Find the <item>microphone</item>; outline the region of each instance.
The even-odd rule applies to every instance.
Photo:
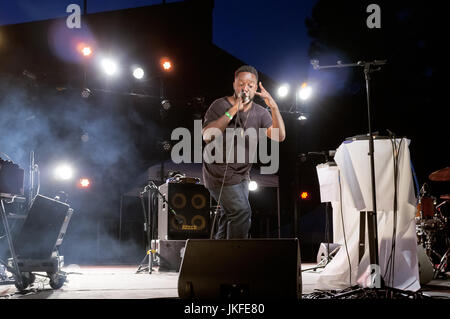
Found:
[[[335,157],[334,156],[336,152],[335,150],[331,150],[329,151],[313,152],[308,152],[308,155],[323,155],[331,157]]]
[[[328,158],[333,158],[335,155],[336,151],[334,150],[329,150],[329,151],[311,152],[307,152],[307,154],[303,153],[297,156],[303,162],[304,162],[309,158],[307,157],[311,157],[311,155],[318,155],[326,157],[328,161]]]
[[[150,190],[150,186],[148,185],[147,184],[141,192],[140,193],[141,198],[144,194]]]
[[[245,101],[247,97],[246,94],[244,90],[242,90],[240,94],[240,96],[243,102],[244,101]]]

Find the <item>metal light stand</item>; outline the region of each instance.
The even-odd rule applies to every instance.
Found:
[[[380,66],[386,64],[386,60],[375,60],[371,62],[364,62],[360,61],[356,63],[346,64],[342,64],[339,60],[336,65],[323,66],[319,66],[319,60],[312,60],[311,63],[316,71],[317,70],[332,68],[355,67],[363,67],[365,77],[367,105],[368,124],[369,134],[369,149],[371,176],[372,199],[373,209],[372,211],[367,212],[368,224],[369,243],[370,263],[379,269],[378,243],[377,226],[377,218],[375,178],[374,155],[374,145],[371,127],[370,91],[370,74],[381,69]],[[384,283],[380,273],[375,273],[375,276],[379,276],[379,282],[381,286],[376,288],[384,288]],[[379,66],[374,69],[373,66]]]

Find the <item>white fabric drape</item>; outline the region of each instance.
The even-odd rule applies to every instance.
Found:
[[[416,199],[414,192],[409,150],[409,140],[404,138],[395,140],[385,139],[374,140],[374,150],[379,258],[379,264],[382,276],[387,286],[405,290],[416,291],[420,289],[417,252],[417,243],[415,225]],[[359,263],[359,245],[360,211],[370,211],[372,207],[371,173],[368,140],[359,140],[342,143],[337,150],[334,158],[338,169],[337,180],[331,181],[333,177],[328,176],[327,183],[330,192],[330,183],[339,188],[338,192],[340,196],[336,201],[335,189],[321,201],[331,201],[333,209],[333,241],[342,245],[340,250],[320,274],[318,282],[318,289],[341,289],[361,283],[361,279],[367,273],[370,262],[368,241],[367,222],[366,227],[365,253]],[[391,254],[394,222],[394,175],[393,142],[398,148],[397,208],[397,220],[393,277],[388,267]]]

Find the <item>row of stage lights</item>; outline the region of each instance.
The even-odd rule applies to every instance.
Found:
[[[111,58],[103,58],[100,62],[101,66],[103,70],[106,74],[111,76],[116,74],[118,70],[118,63]],[[313,92],[312,88],[304,81],[297,90],[297,97],[301,100],[305,100],[309,99]],[[290,84],[283,84],[278,88],[277,93],[279,98],[285,98],[289,95],[290,91]],[[84,57],[90,57],[93,55],[93,51],[91,47],[80,43],[78,49]],[[173,64],[171,60],[167,58],[162,58],[160,62],[161,66],[164,71],[171,71],[173,67]],[[137,79],[142,79],[145,74],[144,70],[140,67],[134,67],[132,71],[132,75]]]
[[[61,164],[55,167],[54,174],[55,179],[59,180],[60,181],[68,181],[73,179],[74,175],[74,171],[72,167],[68,164]],[[82,188],[88,188],[91,186],[91,182],[89,178],[84,177],[79,179],[77,185]],[[250,191],[256,191],[258,187],[258,183],[254,181],[250,181],[248,187]]]
[[[104,72],[109,76],[113,76],[117,74],[119,69],[118,63],[114,59],[107,57],[105,57],[100,60],[100,65]],[[78,45],[78,50],[85,58],[89,58],[93,56],[93,51],[91,47],[83,44]],[[161,67],[165,72],[170,72],[173,68],[173,62],[168,58],[163,57],[160,61]],[[132,74],[135,78],[139,80],[144,78],[145,72],[143,68],[137,66],[132,69]]]
[[[309,99],[312,95],[313,91],[312,87],[305,82],[303,82],[298,88],[295,93],[295,105],[291,108],[289,112],[291,112],[292,108],[295,108],[295,112],[297,110],[297,106],[298,100],[305,101]],[[290,88],[289,84],[283,84],[278,88],[277,93],[277,94],[280,99],[284,99],[288,97],[290,92]],[[307,117],[306,113],[300,112],[299,117],[298,115],[298,120],[302,121],[306,121]]]
[[[118,63],[114,59],[107,57],[100,59],[100,65],[104,72],[109,76],[113,76],[117,74],[119,69]],[[295,93],[295,105],[298,99],[305,101],[311,97],[314,89],[305,82],[300,85],[300,86]],[[277,94],[280,99],[284,99],[288,97],[290,92],[290,88],[289,84],[283,84],[277,89]],[[91,47],[82,43],[78,45],[78,50],[84,57],[88,58],[93,55],[93,51]],[[160,60],[160,64],[163,71],[168,72],[173,69],[173,64],[171,60],[167,58],[163,58]],[[145,75],[144,69],[139,66],[135,66],[132,70],[133,77],[139,80],[143,79]],[[306,120],[307,118],[305,113],[300,112],[298,120]],[[91,95],[87,91],[86,96]],[[164,109],[165,109],[165,105],[162,105]],[[297,108],[297,105],[294,106]],[[83,98],[84,96],[82,92]],[[166,100],[162,101],[165,102]]]
[[[304,101],[310,98],[313,92],[312,88],[305,82],[300,85],[300,86],[297,91],[297,97],[302,100]],[[279,87],[277,91],[278,97],[282,98],[286,98],[289,94],[290,90],[290,88],[289,84],[284,84]]]
[[[54,172],[54,176],[57,180],[62,181],[68,181],[73,179],[74,175],[74,170],[70,165],[66,164],[61,164],[55,168]],[[84,177],[78,179],[77,184],[78,188],[87,189],[91,186],[91,182],[89,178]],[[253,192],[258,190],[258,185],[256,181],[250,181],[248,185],[248,189]],[[302,191],[299,197],[303,200],[307,200],[310,198],[310,194],[306,191]]]

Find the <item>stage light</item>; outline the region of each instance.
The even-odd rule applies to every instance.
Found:
[[[289,91],[289,85],[285,84],[279,87],[277,92],[279,97],[282,98],[286,97],[288,95]]]
[[[169,141],[164,141],[160,142],[161,147],[163,151],[168,152],[170,151],[172,147]]]
[[[79,186],[82,188],[86,188],[90,187],[91,184],[89,179],[87,178],[83,178],[79,180]]]
[[[171,107],[171,104],[169,100],[163,100],[161,103],[161,107],[162,107],[164,111],[168,111]]]
[[[82,54],[87,57],[91,55],[92,53],[92,49],[90,47],[86,46],[87,47],[83,47],[82,50]]]
[[[89,137],[88,133],[83,133],[82,137],[81,135],[81,139],[83,142],[87,142],[89,141]]]
[[[248,187],[250,191],[254,191],[257,190],[258,187],[257,182],[253,181],[250,181],[248,185]]]
[[[144,75],[144,70],[142,68],[138,67],[136,68],[135,68],[133,72],[133,76],[137,79],[142,79]]]
[[[77,46],[77,51],[81,53],[84,57],[90,57],[92,55],[93,51],[91,47],[85,43],[79,43]]]
[[[298,95],[300,99],[305,100],[309,98],[311,96],[312,92],[312,88],[310,86],[309,87],[305,81],[301,86],[298,92]]]
[[[304,200],[309,198],[310,196],[308,192],[304,191],[305,192],[302,192],[300,196],[302,200],[303,199]]]
[[[302,121],[306,121],[307,119],[307,115],[304,113],[300,113],[300,116],[299,114],[298,120]]]
[[[108,58],[106,58],[101,61],[101,65],[106,74],[110,75],[114,75],[117,71],[117,63],[112,60]]]
[[[171,70],[173,66],[172,62],[168,59],[167,58],[163,58],[162,60],[161,58],[161,65],[164,71],[169,71]]]
[[[84,88],[81,93],[81,96],[84,98],[89,98],[92,93],[91,92],[88,88]]]
[[[55,168],[54,174],[56,179],[63,180],[68,180],[72,178],[73,176],[73,171],[72,167],[67,164],[61,164]]]

